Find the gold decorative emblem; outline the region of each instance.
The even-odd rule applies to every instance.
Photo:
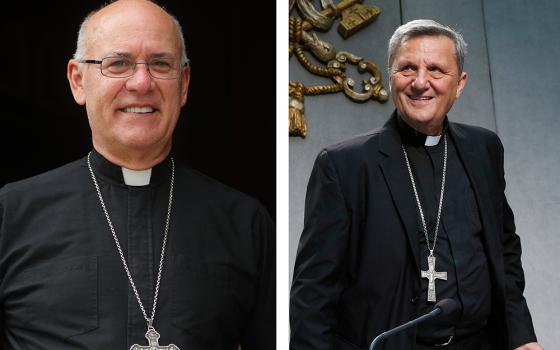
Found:
[[[321,0],[323,11],[317,11],[310,0],[290,0],[290,12],[295,4],[304,18],[290,16],[289,35],[289,56],[295,55],[300,62],[310,73],[332,79],[333,83],[324,85],[306,86],[302,82],[289,81],[289,135],[303,137],[307,136],[307,126],[304,114],[304,96],[309,96],[342,92],[353,101],[362,102],[372,99],[383,103],[388,100],[388,93],[382,84],[380,71],[375,64],[351,53],[344,51],[337,52],[333,45],[318,38],[316,33],[308,34],[309,29],[315,28],[326,31],[330,29],[334,20],[341,16],[342,18],[338,27],[339,34],[345,39],[352,35],[375,20],[382,11],[376,6],[367,6],[360,3],[364,0],[343,0],[335,5],[332,0]],[[354,80],[345,75],[348,64],[357,66],[358,72],[364,74],[368,73],[371,77],[362,81],[362,92],[354,90],[356,84]],[[311,63],[303,51],[310,51],[316,59],[327,66],[321,66]]]

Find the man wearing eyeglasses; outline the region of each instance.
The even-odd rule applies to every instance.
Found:
[[[75,102],[85,106],[92,133],[93,150],[82,159],[41,175],[5,186],[0,192],[0,298],[2,305],[2,349],[129,349],[133,350],[224,349],[271,349],[275,347],[275,253],[274,230],[270,217],[258,202],[175,161],[171,155],[173,132],[181,109],[187,100],[190,72],[181,27],[177,20],[156,4],[143,0],[119,0],[88,15],[80,28],[75,56],[68,63],[67,75]]]

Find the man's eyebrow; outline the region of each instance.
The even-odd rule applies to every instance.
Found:
[[[156,53],[150,54],[149,57],[150,59],[155,58],[175,58],[175,57],[172,53],[166,52],[158,52]]]
[[[175,59],[175,55],[169,52],[158,52],[148,55],[148,59],[159,58],[170,58]],[[127,58],[131,58],[133,56],[130,52],[120,51],[112,51],[105,57],[114,56]]]
[[[133,56],[128,52],[120,51],[119,51],[111,51],[104,55],[104,57],[120,57],[129,58]]]

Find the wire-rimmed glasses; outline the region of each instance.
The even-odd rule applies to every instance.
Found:
[[[124,78],[132,76],[136,71],[138,63],[147,65],[148,72],[153,78],[160,79],[175,79],[179,77],[181,73],[183,65],[180,65],[174,58],[168,57],[161,57],[150,59],[149,61],[137,62],[130,58],[119,56],[112,56],[110,57],[106,57],[101,60],[86,59],[78,61],[81,63],[94,64],[99,64],[102,75],[112,78]]]

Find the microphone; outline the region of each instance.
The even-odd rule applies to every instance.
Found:
[[[380,343],[385,339],[392,335],[402,331],[418,324],[425,321],[439,316],[440,319],[451,320],[455,319],[460,308],[459,303],[453,299],[443,299],[434,305],[434,309],[430,312],[426,314],[394,328],[382,333],[375,338],[370,345],[369,350],[374,350],[376,345]]]

